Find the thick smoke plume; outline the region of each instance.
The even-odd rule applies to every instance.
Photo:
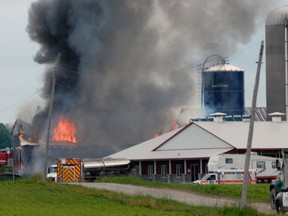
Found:
[[[53,113],[53,125],[57,122],[59,116],[67,116],[76,123],[79,145],[94,145],[101,155],[101,147],[115,152],[128,144],[135,144],[150,138],[176,119],[181,106],[190,104],[193,99],[196,87],[196,74],[195,65],[211,54],[232,54],[239,44],[247,43],[256,28],[257,20],[263,9],[259,6],[269,2],[261,0],[244,0],[240,1],[222,0],[215,1],[205,0],[89,0],[40,0],[33,3],[29,11],[29,23],[27,30],[31,39],[39,44],[40,48],[35,57],[36,62],[55,68],[47,70],[42,95],[47,100],[51,90],[52,73],[56,70],[56,86]],[[45,130],[48,110],[48,106],[34,115],[33,124],[39,131]]]

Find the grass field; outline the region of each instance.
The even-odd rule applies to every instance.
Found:
[[[242,194],[242,184],[232,184],[210,185],[188,184],[174,184],[162,182],[148,182],[136,177],[132,176],[122,176],[118,177],[104,177],[99,180],[101,182],[106,182],[126,184],[140,185],[161,188],[159,187],[168,188],[180,189],[182,190],[191,191],[203,194],[206,194],[210,196],[218,196],[240,199]],[[270,184],[250,184],[248,186],[247,199],[251,201],[265,202],[269,202],[270,195],[269,188]]]
[[[128,196],[116,193],[85,188],[80,186],[71,185],[48,182],[43,182],[40,177],[35,177],[31,179],[19,179],[15,182],[11,181],[0,181],[0,215],[51,215],[55,216],[60,215],[78,215],[83,215],[87,216],[92,215],[122,216],[131,215],[145,215],[150,216],[157,215],[175,215],[179,216],[186,215],[247,215],[260,215],[254,210],[249,208],[241,211],[237,207],[233,208],[226,207],[222,208],[196,207],[183,204],[174,201],[162,199],[156,199],[151,197],[133,196]],[[118,179],[114,178],[113,181],[135,181],[133,182],[140,185],[140,180],[130,177],[125,180],[120,178]],[[138,184],[134,182],[139,180]]]

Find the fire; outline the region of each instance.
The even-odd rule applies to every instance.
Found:
[[[24,133],[19,133],[19,135],[18,133],[19,137],[29,142],[34,143],[39,143],[39,139],[37,135],[26,134]]]
[[[172,124],[162,130],[161,132],[157,133],[154,134],[154,138],[155,138],[161,135],[170,131],[175,130],[179,128],[179,126],[176,121],[174,121],[171,123]]]
[[[179,128],[179,126],[176,121],[173,121],[172,124],[172,130],[175,130]]]
[[[51,139],[55,142],[64,142],[77,143],[76,134],[76,129],[75,124],[71,121],[70,121],[68,117],[60,117],[58,124],[54,129],[53,132],[53,139]]]

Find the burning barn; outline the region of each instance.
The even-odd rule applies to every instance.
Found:
[[[43,166],[43,156],[45,151],[46,145],[45,140],[40,139],[38,134],[35,133],[29,124],[25,122],[18,118],[14,126],[13,139],[13,144],[17,149],[17,161],[19,161],[19,165],[21,162],[21,173],[25,175],[30,175],[34,173],[41,173]],[[50,145],[50,149],[49,162],[52,163],[58,158],[64,155],[71,154],[71,151],[74,150],[77,145],[77,141],[75,135],[75,129],[73,126],[73,124],[62,118],[54,129],[52,133],[52,137]]]

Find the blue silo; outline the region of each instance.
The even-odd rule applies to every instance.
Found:
[[[220,112],[225,113],[228,115],[244,115],[244,71],[237,67],[224,63],[226,64],[219,64],[215,66],[210,67],[202,71],[202,101],[204,108],[204,112],[206,116],[216,112]]]

